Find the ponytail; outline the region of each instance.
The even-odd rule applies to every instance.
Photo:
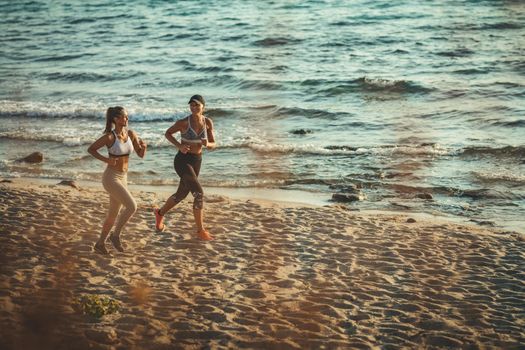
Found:
[[[104,133],[108,133],[112,130],[114,123],[114,118],[118,117],[124,113],[125,111],[124,107],[117,106],[115,107],[109,107],[106,112],[106,124],[105,128]]]

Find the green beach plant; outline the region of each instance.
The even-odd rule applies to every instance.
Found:
[[[98,318],[111,314],[118,312],[120,306],[119,302],[108,297],[101,296],[97,295],[83,295],[76,300],[75,305],[84,315],[89,315]]]

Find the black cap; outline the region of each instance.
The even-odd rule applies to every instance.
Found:
[[[196,94],[198,95],[193,95],[190,99],[188,103],[188,104],[194,101],[203,105],[204,107],[205,103],[204,98],[200,95]]]

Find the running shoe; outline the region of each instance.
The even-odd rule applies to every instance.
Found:
[[[105,245],[99,245],[97,242],[92,249],[97,253],[101,254],[102,255],[110,255],[109,251],[106,249]]]
[[[124,252],[124,249],[120,241],[120,240],[119,236],[110,235],[109,238],[109,239],[117,251],[122,252]]]

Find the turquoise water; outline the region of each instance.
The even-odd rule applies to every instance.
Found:
[[[103,130],[105,108],[115,105],[128,107],[131,125],[150,146],[146,160],[132,159],[130,179],[135,184],[174,186],[179,182],[171,166],[175,150],[164,138],[164,131],[177,119],[187,115],[187,97],[199,92],[207,99],[207,113],[214,121],[220,148],[205,155],[201,181],[206,186],[230,188],[276,188],[324,193],[328,199],[333,193],[346,192],[350,186],[358,186],[367,199],[350,205],[360,209],[394,209],[404,206],[417,210],[445,213],[519,230],[525,207],[525,102],[524,75],[525,4],[518,1],[445,1],[441,2],[307,1],[299,3],[242,1],[146,1],[86,2],[0,1],[2,18],[0,48],[0,175],[99,180],[104,165],[86,154],[86,148]],[[43,165],[29,166],[14,161],[38,149],[47,157]],[[432,193],[432,201],[416,198],[419,193]]]

